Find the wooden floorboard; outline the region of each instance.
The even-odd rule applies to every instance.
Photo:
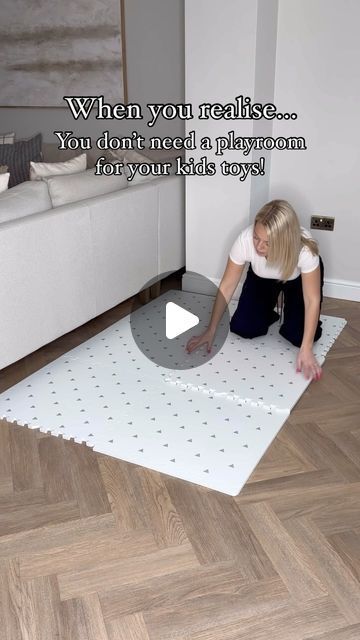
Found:
[[[6,640],[315,640],[360,640],[360,304],[325,298],[323,313],[347,318],[347,325],[327,355],[322,380],[310,385],[239,495],[234,498],[97,453],[84,446],[1,421],[0,432],[0,637]],[[132,307],[129,300],[0,372],[0,392],[10,387],[126,315]],[[164,288],[179,285],[168,280]]]

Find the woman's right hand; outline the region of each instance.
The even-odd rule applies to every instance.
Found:
[[[208,329],[204,333],[199,336],[194,336],[187,341],[186,350],[190,353],[204,344],[208,345],[207,346],[207,352],[210,353],[214,337],[214,333]]]

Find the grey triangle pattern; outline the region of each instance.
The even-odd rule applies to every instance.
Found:
[[[232,495],[237,495],[284,423],[292,407],[309,384],[294,372],[294,349],[280,342],[274,325],[268,337],[246,342],[230,333],[220,354],[200,367],[180,372],[159,367],[144,356],[133,341],[128,316],[0,394],[0,417],[12,422],[81,443],[85,443],[97,451]],[[343,319],[323,316],[324,336],[316,347],[318,358],[322,360],[346,323]]]

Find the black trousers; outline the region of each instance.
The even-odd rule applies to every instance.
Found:
[[[279,315],[274,309],[281,291],[283,291],[284,301],[283,322],[279,330],[280,334],[294,345],[300,347],[302,342],[304,329],[305,314],[301,274],[293,280],[285,282],[273,279],[268,279],[257,276],[249,265],[248,271],[239,300],[237,308],[230,322],[230,330],[244,338],[253,338],[267,334],[270,325],[279,319]],[[320,294],[321,305],[323,297],[324,266],[320,256],[321,289]],[[322,333],[321,322],[319,319],[313,341],[318,340]]]

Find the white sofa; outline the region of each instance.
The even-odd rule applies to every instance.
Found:
[[[138,292],[151,279],[161,274],[178,270],[185,265],[184,230],[184,179],[176,175],[156,179],[113,192],[19,217],[0,223],[0,369],[5,367],[120,303]]]

